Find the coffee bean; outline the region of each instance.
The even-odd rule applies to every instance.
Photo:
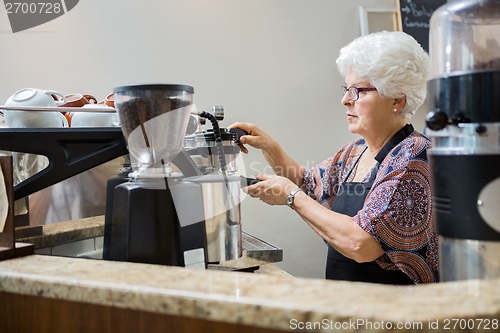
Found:
[[[184,100],[177,98],[166,98],[162,96],[155,96],[146,98],[140,97],[134,98],[126,101],[120,102],[115,101],[115,106],[118,111],[120,121],[123,131],[127,137],[133,130],[148,121],[160,115],[192,104],[191,101]]]

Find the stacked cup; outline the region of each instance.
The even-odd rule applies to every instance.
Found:
[[[110,127],[119,126],[119,122],[117,114],[114,112],[94,112],[82,110],[80,111],[71,112],[69,116],[71,127]],[[85,95],[79,94],[66,95],[67,104],[62,105],[66,107],[78,107],[84,109],[90,109],[106,111],[112,111],[113,107],[107,102],[110,95],[107,96],[105,101],[98,103],[96,98],[94,96],[86,94]]]
[[[56,127],[68,127],[69,125],[65,116],[61,112],[43,111],[31,111],[9,110],[5,110],[4,115],[7,126],[13,128],[33,128]],[[25,107],[28,109],[31,107],[55,107],[60,106],[66,103],[65,96],[59,92],[51,90],[45,90],[33,88],[26,88],[17,91],[6,101],[5,106],[7,107],[11,106],[16,108]]]

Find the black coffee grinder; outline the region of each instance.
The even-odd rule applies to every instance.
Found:
[[[432,147],[429,151],[434,210],[440,238],[440,268],[442,281],[493,278],[500,277],[500,172],[500,1],[495,0],[451,1],[434,12],[430,22],[431,79],[428,83],[428,96],[430,112],[427,117],[428,134],[432,141]]]
[[[205,112],[197,113],[193,103],[194,88],[186,85],[156,84],[115,87],[115,105],[129,150],[131,173],[123,179],[123,183],[114,188],[112,210],[107,210],[104,259],[168,265],[206,268],[208,264],[239,258],[242,252],[239,201],[240,179],[227,172],[225,154],[228,147],[224,146],[215,116]],[[214,138],[213,145],[207,147],[202,144],[186,145],[193,138],[206,135],[199,131],[187,136],[187,129],[195,114],[209,119],[214,127],[212,133]],[[207,167],[207,162],[217,155],[218,167]],[[237,154],[236,146],[228,155]],[[197,156],[198,164],[194,162]]]

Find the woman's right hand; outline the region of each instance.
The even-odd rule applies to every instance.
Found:
[[[248,149],[243,145],[247,144],[257,149],[261,149],[265,152],[273,149],[273,147],[277,146],[277,142],[268,134],[259,128],[254,124],[241,122],[237,122],[227,127],[230,128],[238,128],[246,131],[249,135],[244,135],[239,138],[241,152],[248,153]]]
[[[289,179],[299,187],[303,185],[303,176],[305,168],[296,163],[294,160],[285,153],[279,143],[268,134],[252,123],[236,122],[227,128],[238,128],[247,132],[248,134],[240,137],[240,148],[243,153],[248,153],[248,149],[243,145],[247,144],[262,151],[264,157],[272,168],[276,175],[285,177]]]

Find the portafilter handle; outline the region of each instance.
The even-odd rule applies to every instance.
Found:
[[[261,180],[254,178],[249,178],[242,175],[240,177],[240,181],[241,187],[245,187],[256,184],[261,181]]]

